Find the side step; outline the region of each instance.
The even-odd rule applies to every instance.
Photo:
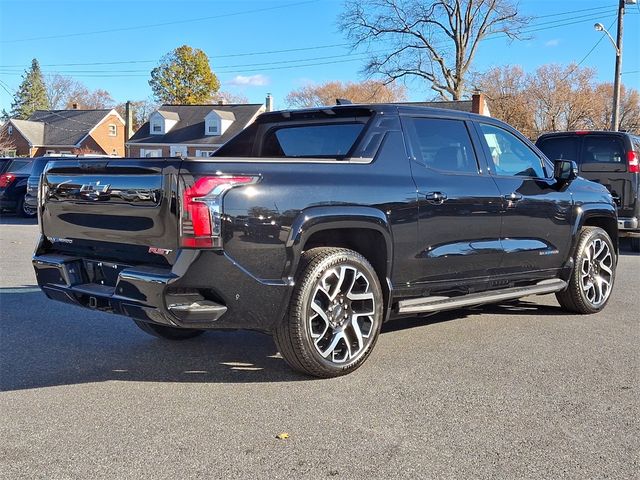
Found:
[[[418,298],[400,301],[398,313],[403,314],[434,312],[458,308],[467,307],[516,299],[530,295],[537,295],[553,293],[562,290],[567,287],[567,282],[559,279],[551,279],[539,282],[535,285],[523,287],[517,287],[499,290],[485,292],[475,293],[457,297],[445,297],[439,296]]]

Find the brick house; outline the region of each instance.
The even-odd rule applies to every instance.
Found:
[[[268,108],[263,104],[208,104],[206,105],[163,105],[150,115],[149,121],[142,125],[126,144],[128,157],[173,157],[177,156],[208,157],[223,144],[253,122],[258,115]],[[270,104],[269,96],[266,105]]]
[[[2,128],[2,134],[15,148],[17,156],[24,156],[33,157],[48,154],[73,153],[89,153],[124,156],[125,130],[125,123],[122,117],[113,109],[85,110],[72,109],[70,110],[36,110],[27,120],[9,119]]]

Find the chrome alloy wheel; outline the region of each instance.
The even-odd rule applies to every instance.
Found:
[[[318,353],[324,358],[336,364],[342,364],[356,360],[365,351],[373,339],[374,317],[376,311],[375,298],[369,281],[363,272],[352,266],[340,265],[325,272],[318,282],[310,303],[308,321],[311,338]]]
[[[611,291],[613,280],[614,257],[607,243],[600,238],[596,238],[585,248],[580,267],[580,283],[586,298],[595,308],[601,305],[608,299]]]

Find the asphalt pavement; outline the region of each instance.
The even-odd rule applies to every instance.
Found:
[[[36,288],[30,258],[37,236],[37,224],[10,217],[0,217],[0,479],[148,478],[153,479],[250,478],[426,478],[637,479],[639,475],[640,431],[639,412],[640,320],[639,309],[640,256],[623,250],[612,300],[604,311],[592,316],[567,315],[560,310],[553,296],[529,297],[520,302],[445,313],[387,324],[371,357],[360,370],[339,379],[315,380],[292,372],[280,358],[269,335],[250,332],[209,332],[197,339],[175,343],[147,336],[128,319],[49,301]]]

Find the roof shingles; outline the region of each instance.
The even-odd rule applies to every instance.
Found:
[[[16,126],[28,139],[33,145],[48,146],[75,146],[110,113],[112,109],[98,109],[94,110],[36,110],[27,121],[12,120]],[[20,125],[24,126],[30,133],[23,130]]]
[[[158,111],[163,115],[168,112],[172,112],[178,116],[180,120],[165,135],[150,135],[149,122],[145,123],[131,138],[127,143],[132,144],[182,144],[205,145],[219,145],[224,143],[234,136],[247,126],[257,114],[265,107],[261,104],[240,104],[210,105],[162,105]],[[233,122],[221,136],[205,135],[205,118],[213,109],[222,118],[229,119],[236,118]]]

